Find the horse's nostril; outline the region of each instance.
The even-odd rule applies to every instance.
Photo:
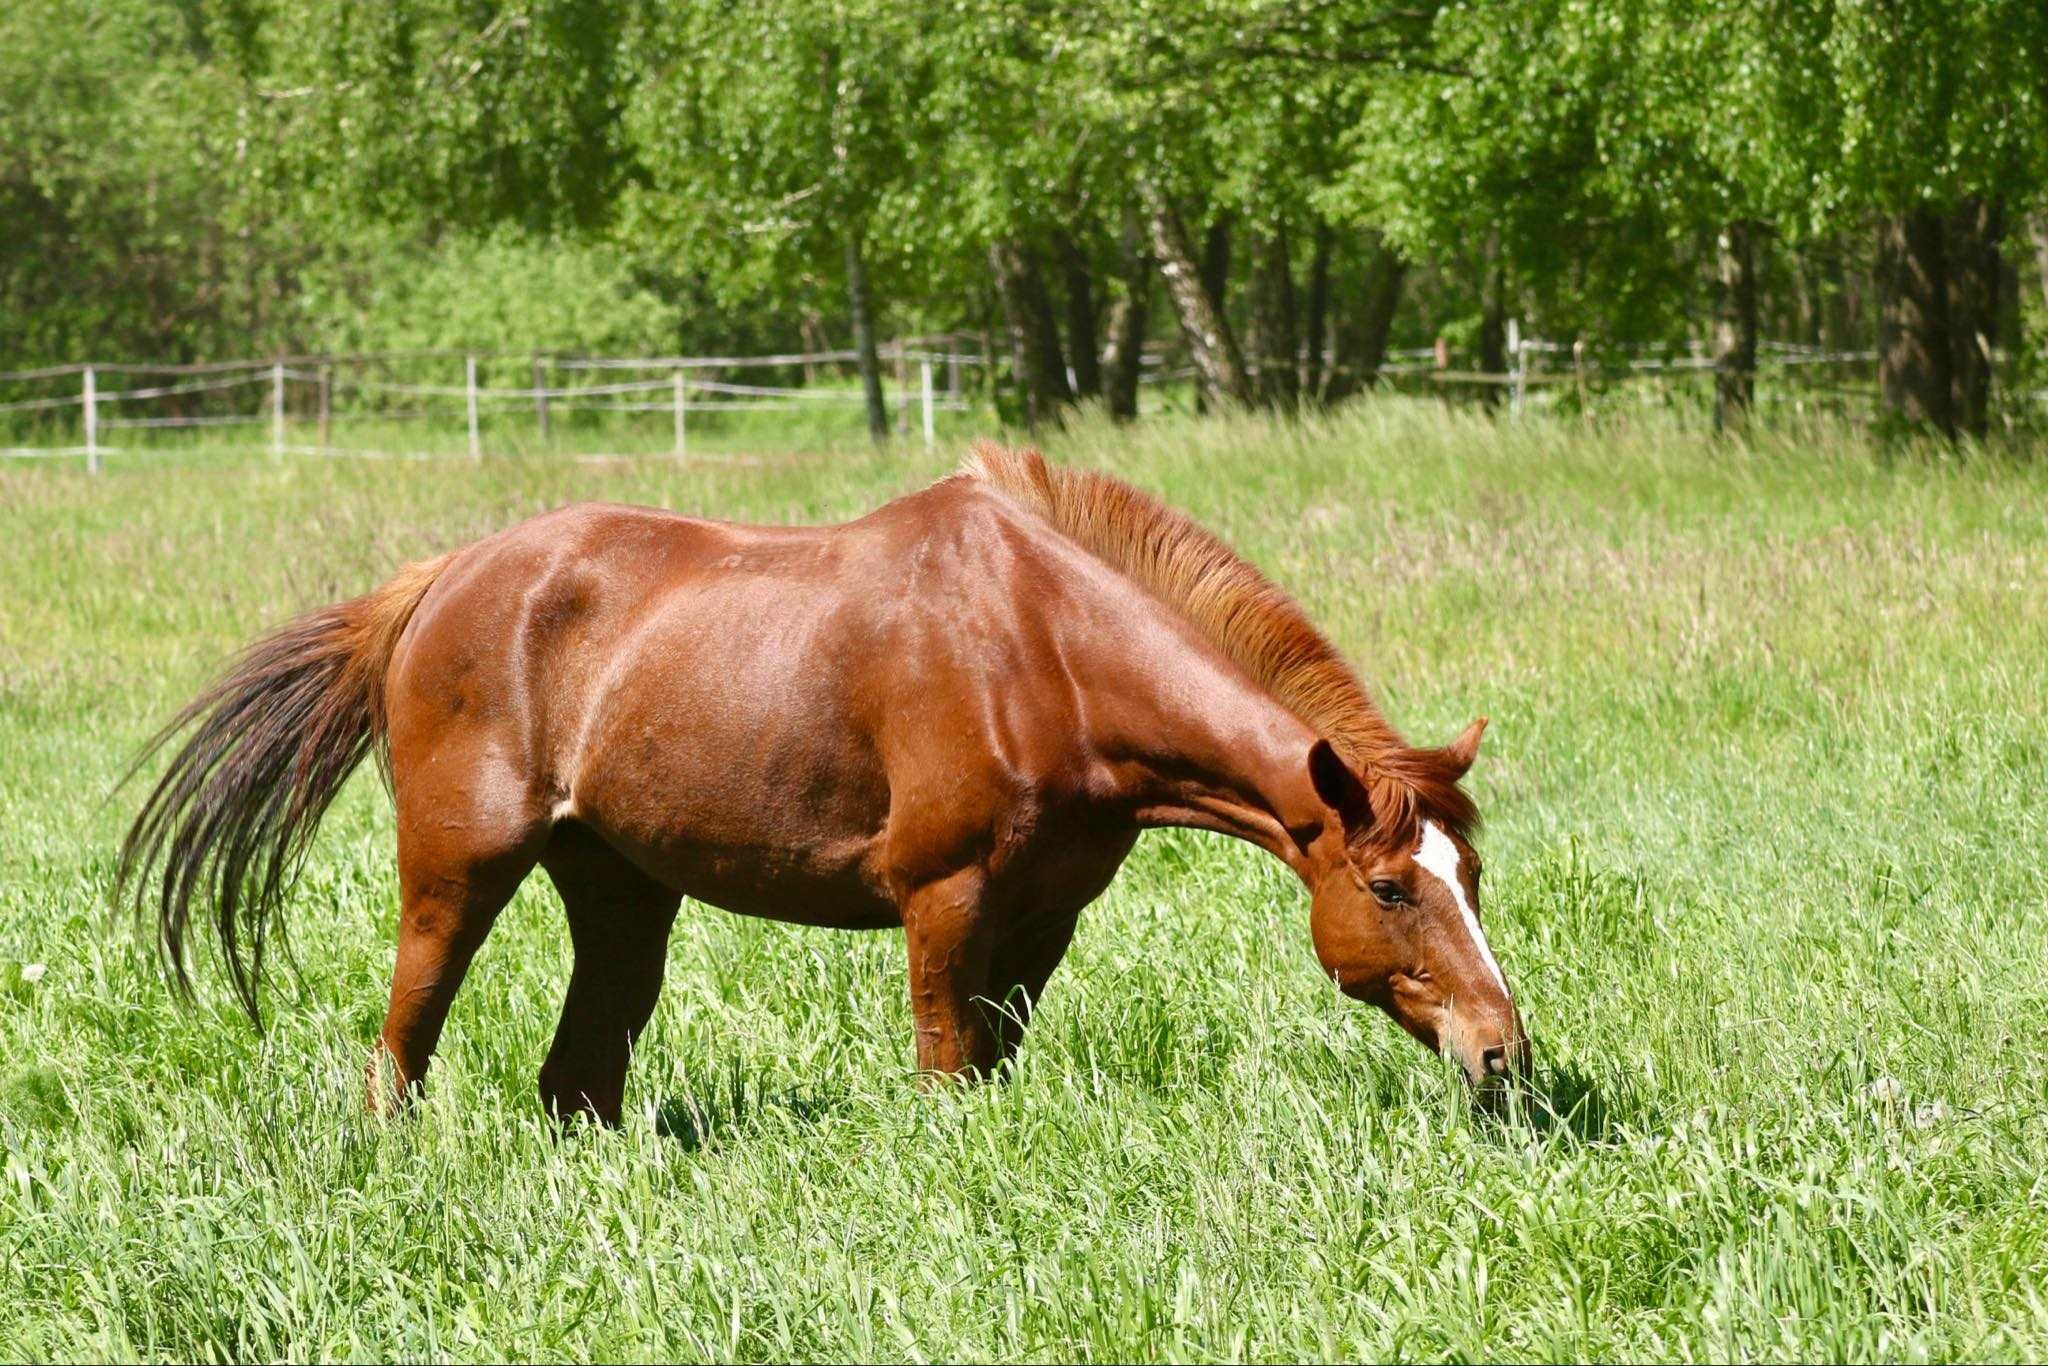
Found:
[[[1481,1052],[1482,1069],[1487,1076],[1505,1076],[1509,1069],[1509,1052],[1506,1044],[1497,1044],[1486,1048]]]

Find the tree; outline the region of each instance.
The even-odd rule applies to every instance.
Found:
[[[1322,395],[1331,347],[1350,345],[1358,362],[1370,337],[1383,349],[1386,329],[1332,306],[1365,298],[1391,312],[1400,276],[1382,269],[1377,253],[1345,250],[1367,240],[1356,205],[1331,192],[1347,163],[1346,140],[1365,119],[1383,85],[1434,67],[1436,6],[1335,5],[1313,0],[1264,0],[1252,5],[1116,9],[1084,26],[1083,46],[1103,73],[1096,86],[1112,92],[1103,121],[1121,131],[1140,170],[1140,196],[1155,256],[1203,394],[1210,403],[1292,407],[1303,393]],[[1234,258],[1245,277],[1247,303],[1241,326],[1228,293]],[[1301,278],[1306,243],[1306,300]]]
[[[273,147],[278,110],[250,97],[241,69],[248,35],[211,6],[178,6],[163,0],[111,0],[80,23],[77,7],[50,0],[23,0],[0,9],[0,216],[7,243],[0,255],[0,350],[34,364],[75,358],[181,360],[226,350],[281,346],[295,324],[289,300],[293,279],[334,241],[324,224],[291,221],[291,186],[281,183]]]
[[[1663,127],[1641,117],[1655,99],[1640,5],[1597,6],[1572,0],[1521,0],[1475,9],[1446,9],[1433,29],[1430,65],[1385,84],[1345,146],[1350,158],[1325,199],[1355,222],[1376,228],[1401,259],[1432,264],[1440,277],[1439,306],[1456,310],[1442,330],[1470,345],[1483,371],[1506,369],[1505,322],[1516,313],[1541,333],[1569,340],[1589,333],[1616,341],[1663,340],[1693,322],[1699,283],[1685,247],[1698,231],[1697,174],[1658,145]]]
[[[915,16],[900,6],[873,3],[746,9],[717,0],[657,0],[631,36],[639,73],[624,124],[641,171],[629,193],[628,232],[658,241],[705,273],[728,306],[765,292],[833,284],[841,291],[853,336],[870,430],[880,440],[889,430],[876,340],[877,266],[905,245],[891,235],[888,210],[927,162],[924,106],[930,83]]]
[[[1831,167],[1842,212],[1879,215],[1879,280],[1885,303],[1879,374],[1886,403],[1900,420],[1942,432],[1982,435],[1988,427],[1991,353],[1999,307],[2000,253],[2016,190],[2037,192],[2048,173],[2048,9],[2030,0],[1990,0],[1962,8],[1927,0],[1836,0],[1824,49],[1840,109],[1841,155]]]

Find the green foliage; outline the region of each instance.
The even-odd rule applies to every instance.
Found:
[[[888,231],[892,197],[925,174],[918,157],[925,83],[911,10],[889,5],[794,5],[760,9],[719,0],[668,0],[645,7],[632,45],[643,70],[625,122],[645,169],[622,204],[626,235],[674,254],[704,272],[715,299],[731,308],[772,292],[815,304],[814,290],[840,287],[845,238],[902,242]]]
[[[0,10],[0,308],[0,354],[29,364],[94,352],[108,360],[140,356],[173,359],[268,342],[278,326],[269,272],[288,273],[317,253],[318,245],[273,221],[278,191],[265,172],[262,111],[243,107],[233,75],[219,62],[215,30],[202,14],[155,0],[118,0],[92,7],[89,21],[64,0],[24,0]]]
[[[1879,305],[1867,276],[1870,223],[1912,208],[1992,199],[2008,232],[2048,205],[2048,9],[2033,1],[1467,0],[1463,3],[1213,0],[929,6],[874,0],[760,7],[719,0],[394,0],[112,0],[80,23],[75,5],[25,0],[0,14],[0,201],[11,239],[0,265],[0,364],[310,351],[420,336],[474,348],[595,338],[621,350],[788,348],[849,335],[848,244],[859,247],[880,333],[979,327],[997,318],[989,248],[1014,243],[1047,264],[1053,310],[1085,281],[1105,309],[1140,183],[1162,188],[1197,240],[1230,247],[1223,315],[1246,327],[1257,244],[1285,232],[1295,244],[1292,289],[1334,321],[1361,309],[1383,239],[1406,256],[1410,292],[1395,330],[1406,343],[1477,332],[1482,286],[1495,272],[1526,331],[1608,345],[1698,340],[1711,310],[1714,235],[1732,221],[1757,224],[1764,313],[1780,334],[1869,346]],[[2038,290],[2028,290],[2001,338],[2012,348],[2037,332]],[[1310,241],[1329,247],[1327,280],[1311,280]],[[1153,310],[1155,337],[1174,335],[1166,309]]]
[[[628,7],[592,0],[422,0],[366,6],[342,0],[290,0],[266,24],[256,95],[290,105],[293,124],[282,147],[310,188],[358,213],[465,229],[508,223],[538,232],[602,223],[633,162],[620,122],[627,91],[618,63]]]
[[[345,352],[436,350],[547,351],[591,355],[629,355],[651,346],[660,353],[675,350],[687,323],[676,302],[636,273],[631,262],[606,245],[573,238],[538,239],[502,229],[484,236],[452,238],[436,251],[390,245],[375,254],[375,272],[353,279],[337,266],[310,275],[298,304],[310,330],[317,325],[330,346]]]
[[[1834,20],[1821,45],[1831,80],[1821,85],[1838,93],[1840,137],[1837,174],[1850,203],[1888,208],[1923,202],[1947,209],[1971,194],[2018,198],[2039,196],[2048,163],[2048,8],[2028,0],[1993,0],[1959,7],[1933,0],[1891,3],[1880,0],[1838,0],[1829,7]]]

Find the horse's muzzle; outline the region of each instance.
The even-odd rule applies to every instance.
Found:
[[[1465,1022],[1454,1019],[1445,1033],[1445,1051],[1458,1062],[1469,1083],[1480,1090],[1496,1092],[1520,1087],[1528,1081],[1532,1068],[1532,1051],[1527,1033],[1512,1006],[1503,1019]]]

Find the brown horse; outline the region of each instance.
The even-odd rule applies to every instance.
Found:
[[[537,863],[560,891],[575,952],[567,999],[539,1084],[547,1108],[617,1122],[630,1051],[656,1004],[670,927],[684,896],[737,912],[823,926],[905,930],[920,1068],[942,1074],[986,1074],[1010,1055],[1085,906],[1105,889],[1144,827],[1191,826],[1247,839],[1285,862],[1310,889],[1313,945],[1341,989],[1382,1006],[1418,1041],[1454,1055],[1475,1084],[1526,1069],[1527,1039],[1479,924],[1473,804],[1457,785],[1477,752],[1483,719],[1443,749],[1411,748],[1387,725],[1352,672],[1288,597],[1209,533],[1119,481],[984,444],[962,472],[837,528],[750,527],[619,505],[566,507],[402,572],[366,596],[311,612],[254,645],[157,740],[194,727],[127,835],[121,878],[155,904],[162,944],[180,979],[192,903],[210,903],[237,991],[254,1014],[267,928],[322,812],[366,752],[380,748],[396,808],[402,911],[390,1002],[370,1085],[373,1106],[399,1095],[421,1082],[466,969],[502,907]]]

